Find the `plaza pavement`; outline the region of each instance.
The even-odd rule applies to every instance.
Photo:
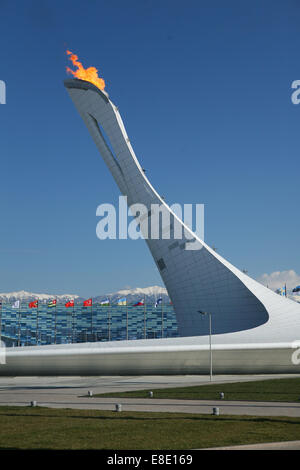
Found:
[[[300,417],[300,403],[287,403],[210,400],[177,400],[152,398],[116,398],[88,397],[88,391],[92,391],[93,395],[101,393],[146,389],[150,390],[160,388],[207,384],[210,383],[207,376],[112,376],[110,377],[0,377],[0,406],[28,406],[31,401],[36,401],[38,406],[57,408],[92,409],[101,410],[115,410],[117,404],[122,404],[122,411],[173,412],[211,414],[214,407],[219,408],[220,414],[235,415],[278,416]],[[222,383],[291,377],[291,375],[253,375],[251,376],[217,376],[213,377],[213,383],[220,384],[220,392]]]

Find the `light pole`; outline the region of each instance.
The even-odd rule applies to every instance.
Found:
[[[212,334],[212,326],[211,317],[211,313],[202,311],[199,310],[198,313],[200,313],[202,315],[208,315],[209,317],[209,338],[210,356],[210,381],[212,381],[212,340],[211,342]]]

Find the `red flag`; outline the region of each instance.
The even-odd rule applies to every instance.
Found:
[[[83,306],[86,307],[92,306],[92,299],[87,299],[89,300],[85,300],[83,303]]]
[[[74,307],[74,300],[72,300],[68,301],[65,305],[65,307],[68,307],[66,308],[70,307]]]
[[[134,306],[143,306],[144,304],[144,300],[142,300],[133,305]]]
[[[38,300],[35,301],[31,302],[30,302],[28,306],[30,307],[28,308],[38,308]]]

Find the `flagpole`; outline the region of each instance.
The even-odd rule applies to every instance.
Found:
[[[126,303],[126,339],[128,342],[128,309],[127,300]]]
[[[26,308],[26,323],[25,321],[26,327],[26,336],[25,345],[28,346],[28,320],[30,317],[28,313],[28,305]]]
[[[66,315],[67,321],[67,328],[68,336],[70,340],[70,344],[72,341],[72,310],[70,314],[68,314],[68,309],[67,311]],[[70,316],[70,321],[69,319]]]
[[[110,337],[111,333],[110,330],[110,326],[111,310],[111,297],[109,298],[110,302],[109,300],[108,318],[108,341],[110,341]]]
[[[0,342],[2,346],[2,299],[0,302]]]
[[[146,306],[145,297],[145,293],[144,295],[144,339],[146,339]]]
[[[55,311],[56,321],[57,319],[57,298],[55,298]]]
[[[161,323],[162,321],[161,330],[161,336],[163,339],[164,333],[164,322],[163,307],[163,298],[161,304],[162,304],[161,311]]]
[[[55,326],[54,337],[54,344],[56,344],[57,327],[57,314],[56,303],[55,305],[55,323],[54,328]]]
[[[38,307],[39,303],[37,300],[37,304],[36,319],[36,345],[38,345]]]
[[[92,299],[91,301],[91,341],[93,341],[93,316],[92,303]]]
[[[73,306],[71,322],[71,341],[73,344],[74,340],[74,331],[75,315],[75,301],[74,299]]]
[[[21,303],[19,300],[19,317],[18,321],[19,319],[18,324],[18,346],[20,346],[20,325],[21,321],[20,323],[21,317]]]

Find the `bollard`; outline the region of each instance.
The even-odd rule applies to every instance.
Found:
[[[88,396],[91,397],[93,396],[93,392],[92,391],[88,391]]]
[[[37,401],[31,401],[30,404],[31,407],[36,407],[37,405]]]
[[[153,396],[153,391],[149,391],[149,397],[152,398]]]
[[[213,409],[213,413],[211,414],[218,416],[220,414],[219,409],[220,408],[214,407]]]
[[[116,404],[115,407],[115,411],[117,412],[121,412],[122,410],[122,405],[120,404]]]
[[[222,392],[220,392],[220,399],[224,399],[224,393]]]

